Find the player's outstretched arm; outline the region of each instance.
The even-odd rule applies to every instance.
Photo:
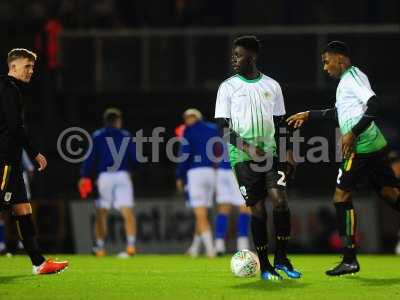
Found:
[[[331,109],[317,110],[312,110],[298,113],[293,115],[286,119],[288,125],[292,125],[294,129],[300,128],[306,121],[311,120],[337,120],[337,113],[336,108],[329,108]]]
[[[286,119],[287,124],[295,129],[300,128],[309,118],[310,111],[306,111],[304,112],[300,112],[293,115],[292,115]]]

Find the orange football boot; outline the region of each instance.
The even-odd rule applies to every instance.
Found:
[[[68,267],[69,263],[68,261],[56,261],[52,259],[48,259],[39,266],[33,266],[33,274],[36,275],[41,275],[58,273],[64,270]]]
[[[136,254],[137,252],[136,247],[134,246],[127,246],[126,251],[126,253],[130,256],[132,256]]]
[[[105,249],[95,249],[94,251],[94,255],[97,257],[105,257],[107,254]]]

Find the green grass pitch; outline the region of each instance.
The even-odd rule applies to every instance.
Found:
[[[208,299],[336,299],[400,299],[400,257],[390,256],[359,256],[362,271],[356,275],[350,275],[338,278],[329,278],[323,274],[325,270],[340,259],[336,256],[313,256],[309,255],[291,256],[292,261],[303,273],[303,278],[299,280],[286,279],[281,282],[266,282],[259,280],[258,276],[253,278],[235,278],[230,271],[230,256],[213,259],[201,258],[195,259],[177,255],[141,255],[128,259],[119,259],[114,257],[98,258],[87,256],[65,256],[59,255],[58,258],[71,260],[69,269],[59,275],[31,276],[31,268],[28,258],[24,256],[0,257],[0,299],[14,300],[29,299],[139,299]]]

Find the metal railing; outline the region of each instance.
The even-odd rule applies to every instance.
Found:
[[[243,34],[255,34],[263,41],[263,50],[260,60],[260,67],[278,77],[277,79],[284,84],[297,86],[310,85],[323,89],[326,85],[326,80],[321,70],[320,53],[324,45],[331,39],[342,39],[349,42],[363,62],[378,56],[377,52],[371,55],[371,47],[378,50],[388,42],[398,45],[392,49],[385,47],[385,55],[382,59],[382,66],[396,54],[400,43],[400,24],[386,24],[386,25],[300,26],[285,26],[218,28],[155,29],[87,30],[64,31],[61,36],[61,61],[64,66],[64,77],[67,89],[90,90],[100,93],[105,92],[140,90],[144,91],[186,89],[215,89],[219,82],[229,75],[230,70],[229,61],[231,42],[234,37]]]

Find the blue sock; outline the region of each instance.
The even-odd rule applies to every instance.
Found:
[[[217,214],[215,230],[215,237],[218,239],[224,239],[226,235],[228,227],[228,216],[224,214],[219,214],[221,213]]]
[[[238,237],[247,237],[249,232],[249,229],[250,215],[245,213],[240,213],[239,215],[239,219],[237,225],[237,233]]]

